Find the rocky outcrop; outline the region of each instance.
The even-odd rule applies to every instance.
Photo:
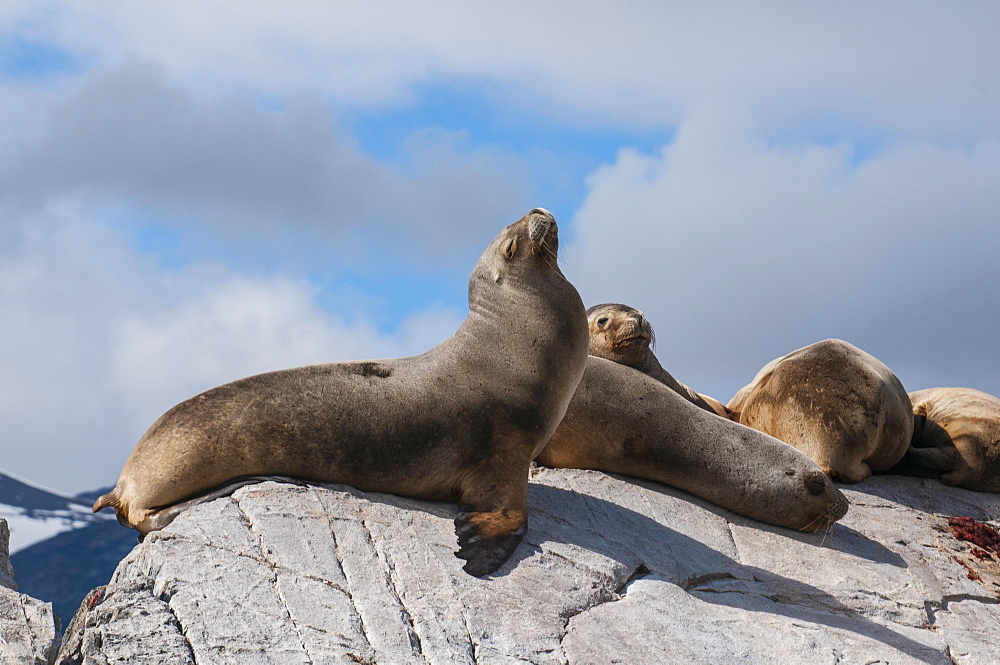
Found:
[[[13,577],[13,569],[9,557],[9,538],[10,534],[8,525],[5,519],[0,518],[0,588],[10,589],[16,591],[17,587]]]
[[[9,529],[5,520],[0,519],[0,665],[47,665],[54,658],[57,645],[57,628],[51,605],[22,594],[18,593],[9,559]]]
[[[102,600],[87,613],[78,655],[87,663],[431,663],[902,663],[981,664],[1000,662],[1000,579],[995,555],[977,544],[957,540],[947,522],[950,515],[985,520],[999,513],[1000,497],[951,488],[929,480],[880,476],[844,489],[853,505],[846,517],[826,533],[804,534],[757,523],[662,485],[592,471],[538,470],[529,489],[530,525],[525,542],[494,576],[481,580],[462,573],[452,522],[457,506],[361,492],[344,486],[300,486],[270,482],[242,488],[232,496],[195,507],[164,530],[152,534],[121,563]]]

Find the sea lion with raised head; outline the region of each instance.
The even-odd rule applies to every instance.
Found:
[[[623,304],[608,303],[592,306],[587,311],[590,340],[589,354],[631,367],[648,375],[667,386],[698,407],[726,418],[731,418],[728,409],[715,398],[700,394],[678,381],[663,368],[652,350],[655,338],[653,328],[641,311]]]
[[[592,355],[562,422],[536,460],[548,467],[592,469],[641,477],[682,489],[737,513],[770,524],[811,532],[831,525],[848,511],[848,501],[821,469],[804,454],[777,439],[698,408],[674,391],[641,372]]]
[[[939,478],[943,483],[979,491],[1000,493],[1000,398],[971,388],[939,387],[909,393],[914,415],[914,430],[912,442],[900,466],[891,471],[908,475],[926,475]]]
[[[908,396],[895,374],[877,359],[845,341],[830,339],[804,347],[768,363],[747,386],[739,390],[727,406],[736,421],[787,442],[805,453],[833,478],[848,483],[859,483],[874,471],[884,471],[897,464],[906,451],[912,435],[913,419]]]
[[[469,280],[469,314],[453,336],[419,356],[385,360],[320,364],[255,375],[211,389],[170,409],[145,433],[128,459],[113,491],[97,499],[93,510],[113,506],[121,522],[144,533],[165,526],[177,512],[168,508],[242,476],[276,475],[350,484],[358,488],[433,500],[456,499],[463,505],[455,523],[465,570],[477,577],[495,571],[511,554],[525,533],[528,467],[560,421],[584,369],[588,343],[585,310],[576,289],[565,279],[557,264],[558,230],[553,216],[539,208],[502,230],[481,256]]]

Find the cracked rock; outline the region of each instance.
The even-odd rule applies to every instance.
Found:
[[[947,487],[935,481],[881,476],[843,489],[854,505],[844,520],[825,533],[805,534],[756,523],[669,487],[591,471],[536,470],[529,488],[529,529],[523,544],[497,573],[480,580],[462,572],[452,522],[458,506],[363,492],[341,485],[306,486],[268,482],[240,488],[233,495],[194,507],[164,530],[150,535],[120,565],[100,602],[84,613],[80,655],[83,663],[354,663],[540,663],[904,663],[981,664],[1000,662],[1000,588],[989,564],[969,555],[970,546],[951,537],[946,518],[959,515],[987,521],[1000,510],[1000,496]]]
[[[9,529],[6,521],[0,518],[0,665],[46,665],[54,659],[57,645],[57,633],[58,629],[51,605],[17,592],[14,580],[14,573],[9,560]]]

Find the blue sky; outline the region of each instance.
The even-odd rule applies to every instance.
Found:
[[[0,21],[0,468],[72,493],[111,484],[141,433],[168,407],[204,389],[247,374],[314,362],[407,355],[424,351],[451,334],[465,315],[466,279],[480,252],[499,229],[538,205],[552,210],[561,224],[561,265],[587,303],[622,302],[641,308],[656,327],[660,362],[680,380],[725,402],[769,360],[829,336],[846,339],[888,363],[909,390],[956,384],[1000,394],[1000,66],[1000,15],[990,1],[953,4],[841,3],[578,3],[570,13],[563,3],[274,3],[172,2],[5,2]]]

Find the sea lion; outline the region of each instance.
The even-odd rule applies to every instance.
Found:
[[[847,513],[848,501],[822,470],[803,453],[772,437],[700,409],[651,377],[606,359],[589,356],[584,374],[562,421],[536,460],[548,467],[590,469],[625,474],[657,481],[689,492],[752,519],[792,529],[810,531],[828,527]]]
[[[634,368],[661,382],[698,407],[726,418],[732,419],[728,409],[718,400],[696,392],[677,380],[662,367],[652,350],[655,337],[652,326],[641,311],[623,304],[607,303],[591,307],[587,311],[590,340],[589,354]]]
[[[913,467],[927,471],[922,473],[896,469],[892,471],[912,475],[929,475],[940,478],[943,483],[986,492],[1000,493],[1000,399],[987,393],[968,388],[938,387],[909,393],[914,415],[914,431],[911,445],[904,457],[901,466],[906,469]]]
[[[912,435],[913,421],[909,399],[901,383],[891,370],[874,357],[842,340],[830,339],[804,347],[768,363],[747,386],[739,390],[727,406],[737,421],[791,444],[811,457],[832,478],[849,483],[859,483],[873,472],[887,470],[903,457]]]
[[[172,408],[149,428],[126,462],[114,490],[96,500],[94,511],[113,506],[121,522],[144,533],[165,526],[175,513],[169,507],[242,476],[275,475],[349,484],[364,490],[388,492],[431,500],[457,499],[463,505],[455,522],[465,571],[478,576],[493,572],[506,560],[523,537],[527,521],[526,491],[529,465],[559,423],[583,371],[589,345],[584,305],[557,265],[558,231],[555,219],[544,209],[535,209],[499,233],[480,258],[469,280],[469,314],[453,336],[421,355],[396,359],[311,365],[248,377],[211,389]]]

